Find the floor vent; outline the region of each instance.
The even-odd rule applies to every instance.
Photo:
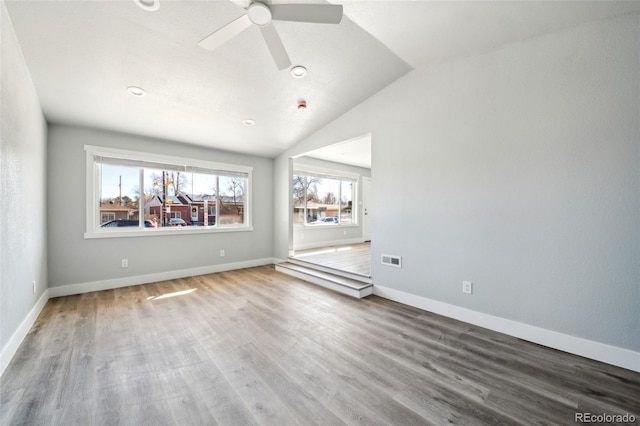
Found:
[[[381,260],[382,264],[401,268],[401,257],[397,256],[382,254]]]

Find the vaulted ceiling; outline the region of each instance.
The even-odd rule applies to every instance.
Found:
[[[278,71],[257,27],[251,27],[212,52],[197,45],[206,36],[246,13],[242,0],[160,0],[158,11],[146,11],[131,0],[82,0],[54,1],[4,0],[10,16],[47,120],[155,137],[262,156],[274,157],[412,70],[459,57],[485,52],[498,47],[590,21],[640,10],[640,2],[501,2],[361,1],[331,1],[344,6],[344,17],[339,25],[273,21],[293,65],[303,65],[309,72],[303,79],[293,78],[288,69]],[[145,89],[145,96],[132,96],[126,89],[131,85]],[[306,100],[307,109],[297,109],[299,100]],[[256,122],[251,127],[243,124],[248,118]],[[323,3],[298,0],[294,3]]]

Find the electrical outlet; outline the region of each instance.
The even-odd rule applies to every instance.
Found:
[[[463,281],[462,285],[462,289],[463,293],[468,294],[472,294],[473,283],[469,281]]]
[[[220,251],[220,256],[223,257],[225,256],[225,251],[226,250],[222,249]]]
[[[33,294],[36,294],[37,289],[37,285],[35,280],[33,280]]]
[[[128,268],[128,259],[122,259],[121,262],[121,268]]]

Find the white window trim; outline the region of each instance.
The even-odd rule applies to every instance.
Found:
[[[175,235],[186,234],[219,233],[253,231],[252,218],[252,177],[253,167],[236,165],[190,158],[172,156],[113,148],[85,145],[86,159],[86,225],[84,239],[102,238]],[[210,226],[158,228],[152,229],[143,227],[130,229],[122,228],[100,228],[99,193],[99,167],[94,160],[96,156],[115,158],[144,162],[153,162],[215,170],[219,170],[247,174],[247,184],[244,190],[245,203],[244,210],[245,223],[237,226],[219,226],[218,223]],[[144,213],[144,204],[141,198],[139,209]],[[143,172],[139,178],[142,181]],[[143,187],[141,181],[139,187]]]

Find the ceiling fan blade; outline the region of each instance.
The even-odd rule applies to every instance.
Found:
[[[260,27],[261,32],[273,59],[278,69],[278,70],[282,70],[287,68],[292,64],[282,42],[273,24],[268,24],[268,25]]]
[[[208,36],[199,42],[199,45],[204,48],[212,51],[216,49],[239,34],[246,29],[253,25],[246,13],[244,15],[235,20]]]
[[[314,23],[319,23],[336,24],[340,23],[343,15],[343,5],[317,4],[274,4],[270,6],[272,18],[276,20],[291,21]]]
[[[251,4],[251,0],[231,0],[231,2],[232,2],[238,6],[246,10],[249,6]]]

